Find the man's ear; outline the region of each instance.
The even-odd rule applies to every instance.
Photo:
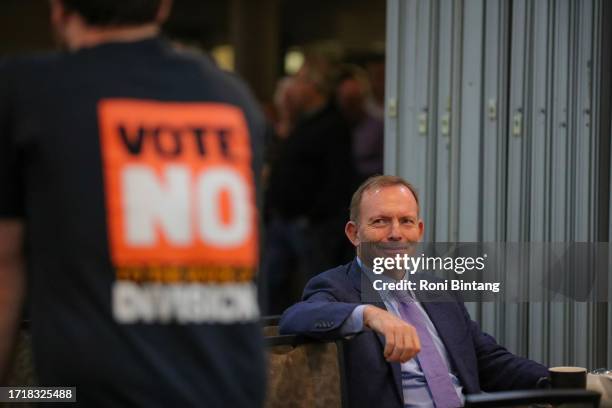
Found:
[[[172,0],[161,0],[157,15],[155,20],[157,24],[162,25],[168,18],[170,14],[172,6]]]
[[[61,49],[66,50],[70,49],[68,38],[69,25],[76,13],[66,8],[62,0],[50,0],[49,4],[50,8],[50,21],[52,29],[52,33],[55,44]]]
[[[358,227],[356,223],[352,221],[348,221],[346,225],[345,226],[345,233],[348,238],[355,247],[359,247],[360,241],[358,231]]]
[[[57,28],[61,26],[65,19],[66,15],[66,10],[62,1],[60,0],[50,0],[50,16],[52,25]]]
[[[420,219],[418,220],[419,236],[419,241],[421,241],[424,233],[424,223],[422,219]]]

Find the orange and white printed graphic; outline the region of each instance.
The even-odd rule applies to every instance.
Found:
[[[125,268],[144,267],[175,267],[231,266],[241,270],[242,280],[253,278],[245,270],[253,271],[257,263],[258,250],[255,199],[248,128],[242,111],[235,106],[217,103],[167,102],[127,99],[104,99],[99,104],[98,109],[105,187],[110,254],[113,265],[125,274]]]

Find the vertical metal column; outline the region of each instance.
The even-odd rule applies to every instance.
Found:
[[[437,9],[438,44],[436,87],[437,92],[433,97],[431,106],[435,106],[436,110],[434,118],[438,123],[435,136],[437,142],[436,146],[435,193],[435,227],[431,240],[443,242],[450,240],[449,219],[450,206],[449,197],[451,170],[450,166],[451,154],[452,123],[454,119],[455,112],[452,111],[452,70],[453,62],[452,58],[453,36],[453,0],[445,0],[439,2]],[[435,22],[432,26],[436,26]]]
[[[528,206],[528,240],[534,242],[541,242],[546,240],[546,214],[549,207],[549,197],[546,193],[549,187],[548,183],[550,175],[549,134],[549,97],[550,83],[548,76],[550,66],[551,44],[550,16],[552,7],[548,2],[534,2],[533,7],[532,45],[529,58],[531,69],[530,94],[528,95],[531,114],[525,128],[525,137],[531,145],[530,154],[527,160],[531,161]],[[544,361],[547,355],[548,331],[545,322],[549,321],[548,306],[542,302],[530,302],[529,306],[528,347],[528,356],[538,361]],[[546,278],[544,270],[532,261],[529,270],[538,272],[529,277],[531,282],[539,282]],[[531,298],[544,298],[544,293],[535,293],[541,288],[528,288]]]

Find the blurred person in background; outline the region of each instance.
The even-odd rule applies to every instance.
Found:
[[[297,120],[285,140],[280,143],[277,157],[271,164],[265,205],[268,218],[262,266],[262,271],[268,283],[268,313],[279,313],[299,297],[299,292],[306,281],[320,271],[350,259],[350,249],[340,233],[346,211],[346,206],[355,183],[356,177],[351,158],[351,138],[349,125],[339,111],[332,95],[334,86],[332,69],[325,62],[314,59],[307,60],[293,79],[291,93],[298,115]]]
[[[0,381],[4,384],[27,287],[36,374],[41,386],[77,386],[77,403],[87,406],[263,406],[265,374],[257,301],[253,281],[258,255],[255,174],[259,174],[264,121],[256,102],[242,82],[221,72],[209,60],[192,53],[178,53],[158,32],[171,7],[169,0],[51,0],[51,20],[64,52],[9,60],[0,64]]]
[[[275,133],[281,139],[286,139],[295,125],[300,113],[299,96],[299,92],[297,89],[296,79],[291,76],[280,78],[277,84],[273,99],[276,116],[274,125]]]
[[[366,109],[369,114],[381,120],[384,120],[384,108],[385,86],[385,58],[383,54],[369,59],[364,65],[366,70],[371,88],[370,96],[366,101]]]
[[[272,163],[276,162],[280,153],[281,146],[295,125],[299,114],[299,107],[297,103],[298,98],[296,88],[295,80],[291,75],[278,80],[273,97],[273,108],[269,120],[269,130],[266,135],[264,154],[264,163],[262,173],[263,189],[266,190],[268,186],[268,182]]]
[[[369,84],[364,72],[361,68],[355,65],[346,64],[342,66],[340,72],[336,89],[337,104],[341,112],[352,127],[358,124],[367,113],[365,104],[369,91]]]
[[[370,82],[366,72],[357,66],[347,65],[342,69],[336,90],[336,96],[340,110],[351,126],[352,146],[352,156],[357,174],[360,182],[371,176],[383,173],[383,167],[384,122],[382,116],[379,116],[377,110],[373,107],[377,106],[371,90]]]
[[[261,176],[261,180],[264,197],[268,195],[270,175],[272,167],[278,160],[284,142],[295,125],[299,112],[297,104],[297,94],[294,76],[281,77],[277,82],[272,100],[271,108],[268,112],[267,119],[268,123],[264,146],[264,158]],[[264,313],[269,314],[271,309],[278,309],[274,303],[287,304],[292,299],[291,290],[291,276],[277,276],[273,288],[271,288],[266,273],[261,272],[259,276],[258,296]],[[291,256],[292,251],[291,247],[283,248],[280,243],[272,248],[280,250],[271,256],[278,258],[284,255]],[[269,206],[264,206],[263,219],[264,225],[270,225],[271,217]],[[267,244],[262,255],[264,265],[270,257],[266,254],[270,248]],[[276,291],[274,298],[270,300],[269,289]],[[281,242],[282,238],[277,235],[271,238]]]

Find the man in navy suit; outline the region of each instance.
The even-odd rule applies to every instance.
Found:
[[[352,336],[345,344],[346,372],[348,383],[349,405],[353,407],[422,407],[451,408],[463,406],[464,394],[503,390],[534,388],[539,378],[548,376],[546,367],[524,358],[513,355],[487,334],[482,332],[476,322],[472,321],[462,301],[456,297],[451,301],[428,301],[412,292],[375,291],[371,285],[375,275],[363,264],[363,243],[380,243],[398,246],[420,242],[425,227],[419,216],[418,196],[412,185],[401,178],[392,176],[377,176],[366,180],[354,194],[351,203],[350,219],[345,228],[346,235],[357,249],[357,256],[351,263],[323,272],[309,281],[304,291],[303,300],[285,311],[280,322],[280,334],[297,334],[322,339],[335,339]],[[396,273],[394,277],[381,276],[390,282],[403,278]]]

